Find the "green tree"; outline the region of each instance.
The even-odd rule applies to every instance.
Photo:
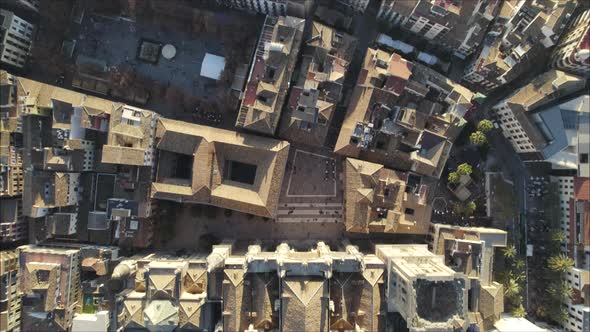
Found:
[[[559,230],[555,230],[551,235],[551,240],[557,242],[564,242],[565,240],[565,233]]]
[[[460,175],[456,172],[450,172],[448,176],[448,182],[451,183],[459,183],[460,181]]]
[[[474,171],[473,170],[472,166],[467,163],[461,163],[457,168],[456,173],[460,175],[472,175],[470,174]]]
[[[503,249],[503,254],[505,258],[512,259],[516,256],[517,252],[515,247],[513,246],[508,246]]]
[[[512,298],[519,294],[521,289],[519,282],[515,279],[513,278],[509,278],[504,285],[504,293],[506,297],[511,298]]]
[[[481,121],[480,121],[477,126],[477,130],[481,132],[486,133],[492,129],[493,129],[493,123],[489,120],[485,119]]]
[[[526,265],[524,260],[520,259],[516,259],[515,261],[514,259],[514,268],[518,270],[522,270],[525,266]]]
[[[566,309],[563,308],[561,303],[556,301],[553,304],[552,309],[549,315],[551,319],[560,324],[565,323],[568,319],[569,315]]]
[[[469,138],[471,144],[480,146],[481,145],[485,144],[487,141],[487,139],[484,133],[480,131],[476,131],[472,133]]]
[[[464,213],[465,209],[464,205],[460,202],[456,202],[454,203],[452,208],[454,213],[459,215]]]
[[[473,215],[477,207],[475,202],[473,201],[469,201],[465,206],[464,210],[464,214],[467,216],[469,216]]]
[[[521,303],[520,305],[516,307],[512,310],[512,314],[514,317],[521,318],[526,316],[526,311]]]
[[[563,299],[567,298],[565,297],[571,298],[573,294],[573,291],[570,285],[565,280],[561,279],[557,280],[554,280],[550,285],[548,289],[548,293],[554,298],[559,300]]]
[[[560,255],[550,257],[548,260],[548,266],[550,270],[558,272],[564,273],[571,269],[574,265],[574,264],[573,260],[568,257],[564,254],[560,254]]]

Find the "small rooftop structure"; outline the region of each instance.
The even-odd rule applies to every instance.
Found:
[[[206,54],[202,62],[200,74],[201,76],[216,80],[219,80],[224,69],[226,63],[225,58],[214,54],[206,53]]]
[[[162,49],[161,53],[164,58],[170,60],[174,58],[176,54],[176,47],[171,44],[166,44]],[[205,57],[206,59],[209,54],[207,52],[207,56]]]

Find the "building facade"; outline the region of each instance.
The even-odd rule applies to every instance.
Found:
[[[53,325],[53,329],[57,329],[61,331],[67,331],[71,325],[78,301],[80,289],[80,249],[39,247],[34,245],[18,247],[20,270],[19,289],[29,305],[23,306],[22,318],[23,322],[23,330],[43,330],[48,328],[47,324]]]
[[[400,172],[385,168],[381,165],[350,158],[346,158],[344,162],[344,180],[345,204],[344,215],[347,232],[374,233],[419,234],[427,234],[432,213],[432,208],[426,203],[429,186],[423,182],[421,177],[412,173]]]
[[[16,332],[20,331],[21,309],[21,299],[18,287],[19,276],[19,265],[18,254],[14,251],[1,251],[0,256],[0,331],[12,332]]]
[[[484,39],[482,48],[465,70],[464,80],[468,82],[479,91],[487,93],[514,80],[529,71],[537,64],[547,58],[550,50],[556,46],[557,42],[577,4],[567,0],[562,0],[553,2],[523,1],[504,1],[493,26]]]
[[[585,10],[576,17],[571,23],[569,29],[565,34],[556,47],[551,60],[551,65],[555,68],[588,77],[590,76],[590,10]]]
[[[313,146],[323,146],[334,114],[340,101],[346,73],[356,47],[356,38],[317,22],[313,22],[309,35],[305,37],[305,42],[303,46],[302,57],[299,75],[296,84],[291,88],[289,97],[285,104],[280,124],[279,136],[292,142],[298,142]]]
[[[352,9],[355,12],[360,13],[364,13],[366,9],[369,4],[370,0],[337,0],[337,2],[348,8]]]
[[[468,324],[467,308],[469,281],[464,274],[455,271],[445,265],[443,257],[434,254],[428,250],[427,245],[376,245],[377,255],[386,265],[387,280],[385,294],[388,312],[398,312],[405,320],[410,331],[449,331],[459,327],[466,328]]]
[[[581,96],[552,107],[544,107],[552,102],[583,89],[586,83],[583,78],[565,73],[557,70],[551,70],[534,79],[531,83],[521,88],[508,97],[501,101],[492,108],[492,113],[502,130],[502,134],[510,141],[516,152],[525,160],[542,160],[557,156],[573,142],[569,136],[584,135],[585,117],[589,116],[586,110],[587,104],[587,96]],[[570,158],[560,160],[564,167],[577,167],[577,161]],[[577,152],[574,159],[578,159]]]
[[[298,0],[215,0],[219,5],[223,5],[229,7],[273,16],[287,16],[287,7],[290,2],[299,3],[304,1]]]
[[[472,106],[473,93],[469,90],[426,66],[408,61],[398,54],[378,49],[369,48],[367,52],[342,125],[334,150],[338,154],[384,165],[386,167],[407,171],[435,178],[440,177],[454,141],[464,123],[462,118]]]
[[[253,131],[262,134],[273,135],[277,129],[286,95],[288,90],[292,73],[295,65],[305,23],[304,19],[286,16],[275,17],[267,15],[262,29],[251,65],[249,74],[236,121],[236,127]]]
[[[28,239],[27,222],[23,216],[22,198],[18,197],[13,198],[0,198],[0,243],[6,245],[14,244]]]
[[[483,39],[488,26],[498,9],[500,1],[486,1],[482,0],[466,1],[402,0],[382,0],[377,16],[379,20],[393,26],[400,27],[405,30],[417,35],[451,52],[462,60],[475,51]]]
[[[573,292],[571,298],[567,298],[563,305],[568,313],[568,320],[562,324],[566,331],[576,332],[587,331],[590,327],[590,178],[574,176],[567,189],[562,188],[561,181],[559,190],[562,206],[565,205],[561,212],[563,224],[567,223],[567,228],[562,227],[562,231],[566,232],[565,250],[574,262],[574,267],[569,270],[565,276],[565,280]],[[562,195],[567,190],[568,196]]]
[[[38,13],[40,8],[40,0],[7,0],[7,4],[16,6]]]
[[[34,26],[28,22],[9,11],[2,9],[0,11],[1,25],[0,38],[2,38],[2,42],[0,44],[0,62],[19,68],[24,67],[32,46]]]

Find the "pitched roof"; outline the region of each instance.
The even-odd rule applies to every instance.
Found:
[[[275,17],[267,16],[259,40],[239,111],[236,126],[267,134],[274,134],[277,128],[288,85],[297,57],[305,20],[292,17]]]
[[[411,191],[406,192],[408,174],[387,169],[381,165],[350,158],[346,158],[344,165],[345,182],[344,186],[345,194],[345,223],[347,231],[364,233],[375,232],[418,234],[426,234],[428,230],[428,224],[430,220],[431,208],[425,203],[426,187],[421,185],[417,194]],[[406,209],[413,210],[410,214]]]
[[[287,331],[328,331],[329,327],[327,301],[329,291],[327,282],[324,278],[304,277],[297,277],[286,277],[282,279],[282,324],[282,329]]]
[[[277,205],[288,154],[289,144],[284,141],[238,133],[225,130],[161,118],[159,122],[156,136],[159,140],[157,147],[162,153],[171,152],[184,155],[192,155],[193,159],[192,175],[190,180],[179,181],[164,173],[164,166],[171,162],[168,158],[159,158],[160,170],[156,180],[152,185],[152,197],[156,198],[187,201],[209,204],[267,217],[274,217]],[[248,184],[235,181],[230,178],[230,162],[237,162],[255,166],[254,183]]]

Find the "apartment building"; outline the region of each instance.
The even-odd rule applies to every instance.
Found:
[[[72,332],[83,332],[88,331],[105,332],[109,331],[112,318],[111,314],[114,310],[114,304],[110,293],[108,289],[108,284],[110,281],[111,273],[116,265],[120,262],[119,251],[119,247],[112,247],[77,245],[80,249],[80,277],[81,281],[80,288],[80,301],[73,319],[71,329]]]
[[[588,126],[586,119],[589,115],[588,110],[588,95],[582,95],[565,101],[565,97],[584,88],[586,81],[582,78],[556,70],[550,70],[534,80],[494,106],[492,111],[500,126],[503,134],[511,143],[517,153],[525,160],[548,160],[553,162],[561,168],[578,168],[578,158],[582,164],[586,158],[583,149],[589,149],[582,144],[588,131],[583,127]]]
[[[118,220],[112,223],[106,216],[107,198],[115,198],[129,201],[136,206],[133,214],[121,222],[127,226],[123,228],[123,239],[128,240],[135,234],[146,235],[139,244],[149,243],[149,232],[151,228],[151,220],[137,225],[138,220],[147,220],[152,211],[149,193],[152,175],[153,142],[157,117],[155,113],[135,108],[118,103],[22,78],[16,78],[16,94],[27,97],[17,99],[17,107],[25,117],[31,116],[35,125],[30,127],[31,132],[28,136],[32,168],[25,175],[33,187],[23,195],[25,215],[36,218],[45,217],[47,235],[39,237],[68,238],[76,237],[80,231],[92,242],[107,245],[120,238],[113,238],[111,226],[120,226]],[[80,197],[86,190],[92,204],[78,204]],[[78,220],[83,220],[90,228],[82,230],[77,229]],[[95,202],[95,197],[103,198]],[[85,183],[90,185],[81,187]]]
[[[216,0],[217,4],[222,5],[229,7],[272,16],[286,16],[289,3],[299,4],[303,4],[304,1],[298,0]]]
[[[496,321],[500,319],[504,309],[503,286],[499,283],[493,280],[494,254],[496,250],[507,246],[507,232],[499,229],[476,227],[463,227],[440,224],[431,224],[429,238],[429,247],[435,255],[443,255],[445,265],[457,272],[463,273],[470,281],[471,288],[469,290],[470,295],[468,304],[470,311],[479,312],[484,330],[492,329]]]
[[[154,137],[158,118],[158,114],[152,112],[126,105],[120,105],[111,111],[109,124],[108,139],[107,144],[103,146],[101,163],[106,163],[137,166],[153,166],[155,161],[154,158]]]
[[[444,257],[434,254],[428,250],[427,245],[376,245],[376,254],[386,265],[387,282],[385,288],[387,311],[399,313],[406,322],[409,331],[453,331],[457,328],[467,329],[468,323],[468,298],[469,280],[464,274],[455,271],[444,264]]]
[[[355,88],[335,147],[335,152],[345,156],[369,161],[400,170],[405,170],[436,178],[440,177],[455,138],[465,122],[462,118],[471,107],[472,92],[442,75],[420,64],[408,61],[397,54],[378,49],[369,48]]]
[[[2,9],[0,11],[0,36],[2,39],[0,45],[0,62],[4,64],[20,68],[24,67],[31,49],[33,40],[33,34],[34,26],[28,22],[9,11]]]
[[[432,213],[432,209],[427,203],[428,185],[422,183],[421,177],[412,173],[400,172],[388,169],[381,165],[351,158],[346,158],[344,162],[344,178],[345,206],[344,213],[346,229],[349,232],[372,233],[427,234]]]
[[[502,1],[496,0],[489,1],[485,0],[466,1],[452,0],[383,0],[378,11],[377,18],[393,27],[398,27],[415,34],[442,48],[451,52],[459,58],[464,59],[476,50],[484,38],[488,26],[493,19]]]
[[[37,13],[39,12],[40,0],[6,0],[6,4],[20,7]]]
[[[574,181],[575,175],[561,175],[557,176],[553,175],[550,179],[552,183],[556,184],[559,195],[560,219],[560,227],[561,231],[565,234],[566,240],[562,245],[562,249],[565,251],[568,251],[568,246],[571,242],[570,223],[570,201],[572,201],[574,196]]]
[[[567,299],[563,304],[568,313],[568,317],[567,321],[563,323],[563,327],[566,331],[579,332],[588,330],[590,327],[590,270],[590,178],[574,176],[569,193],[566,197],[562,194],[565,190],[560,187],[560,198],[567,198],[565,209],[562,209],[562,219],[568,218],[566,221],[567,229],[562,229],[566,234],[565,250],[574,261],[574,267],[569,270],[565,276],[565,280],[572,289],[573,293],[572,297]]]
[[[52,208],[59,208],[72,207],[77,205],[80,199],[80,173],[47,172],[43,171],[39,171],[34,174],[31,185],[31,194],[32,200],[29,206],[25,200],[25,215],[36,218],[47,216]]]
[[[590,77],[590,8],[580,13],[571,23],[568,30],[560,40],[552,55],[551,62],[552,67],[578,75]]]
[[[7,250],[0,252],[0,330],[8,332],[16,332],[20,331],[21,309],[21,297],[18,289],[19,271],[19,265],[18,254],[14,251]]]
[[[261,134],[274,135],[277,129],[292,73],[295,65],[302,37],[305,20],[296,17],[284,16],[277,17],[267,16],[262,29],[251,65],[245,89],[236,122],[236,127],[253,131]]]
[[[0,144],[0,198],[20,196],[23,192],[24,181],[22,155],[22,150],[23,149],[11,144],[10,134],[4,133],[0,133],[0,137],[2,141]]]
[[[8,245],[23,241],[28,239],[28,235],[27,231],[28,227],[27,223],[23,216],[23,212],[22,199],[19,197],[15,197],[11,198],[0,198],[0,244]]]
[[[160,118],[157,128],[156,139],[156,147],[158,154],[158,167],[156,177],[152,185],[151,198],[181,202],[207,204],[239,211],[259,216],[275,218],[279,196],[289,151],[289,142],[246,134],[242,134],[230,131],[178,121]]]
[[[344,81],[348,66],[353,57],[357,42],[355,38],[318,22],[313,22],[309,35],[305,37],[302,53],[301,68],[296,84],[291,88],[289,97],[284,108],[279,131],[279,136],[292,142],[298,142],[314,146],[323,146],[325,142],[336,107],[340,101]]]
[[[353,11],[357,13],[364,13],[369,4],[370,0],[336,0],[337,2],[338,3],[347,8],[349,8]]]
[[[24,116],[32,115],[43,117],[38,120],[39,125],[31,128],[34,132],[28,137],[31,141],[32,166],[36,169],[55,172],[89,172],[95,170],[98,149],[97,142],[102,134],[107,131],[109,115],[116,103],[23,78],[18,78],[17,93],[21,96],[27,96],[18,100],[18,109],[21,109]]]
[[[23,324],[23,330],[54,330],[67,331],[70,327],[79,297],[80,287],[80,249],[40,247],[35,245],[27,245],[18,248],[20,268],[19,291],[24,295],[23,300],[28,304],[23,306],[22,318]]]
[[[589,324],[590,314],[590,304],[588,287],[590,286],[590,273],[587,268],[574,267],[567,272],[566,281],[572,289],[573,294],[572,298],[568,298],[563,304],[568,314],[568,318],[567,321],[563,323],[563,327],[566,331],[575,332],[580,332],[587,331],[590,326]]]
[[[145,248],[152,244],[153,232],[153,219],[141,214],[145,212],[142,203],[134,200],[118,198],[108,198],[107,203],[106,212],[100,211],[92,211],[89,216],[89,228],[100,233],[105,232],[111,232],[114,227],[114,239],[120,247]],[[152,210],[157,209],[157,204],[150,203]]]
[[[504,1],[497,17],[494,26],[485,38],[482,50],[467,67],[463,79],[473,85],[478,91],[489,92],[516,79],[547,59],[547,55],[557,42],[577,4],[576,2],[565,0],[546,2],[533,0],[521,1]]]
[[[18,103],[17,100],[18,96],[17,81],[17,77],[14,76],[3,70],[0,70],[0,132],[5,133],[10,133],[11,135],[10,139],[14,139],[15,133],[22,133],[22,108],[17,107]],[[6,142],[6,138],[3,137],[3,142]]]

